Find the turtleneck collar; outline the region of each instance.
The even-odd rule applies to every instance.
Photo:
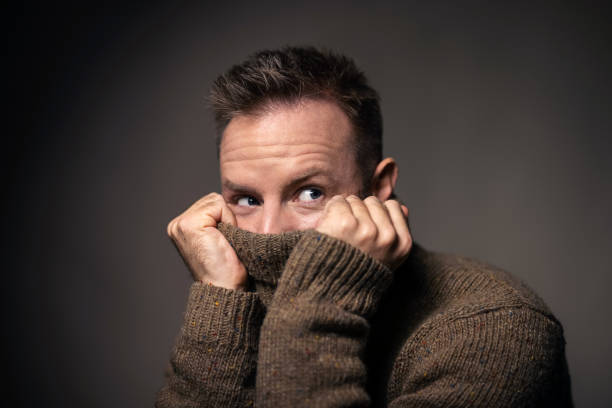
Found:
[[[286,232],[278,234],[263,234],[247,231],[226,223],[218,223],[217,228],[226,238],[236,252],[238,257],[245,267],[249,275],[256,281],[263,282],[272,286],[276,286],[281,275],[286,262],[293,249],[307,230]],[[417,258],[423,258],[427,252],[414,241],[410,256],[406,261],[413,261]]]
[[[276,286],[281,275],[286,262],[293,249],[303,235],[305,231],[294,231],[277,234],[263,234],[247,231],[231,225],[232,224],[219,223],[217,226],[218,230],[224,235],[236,252],[238,257],[245,267],[248,273],[255,281],[264,282],[272,286]]]
[[[307,230],[286,232],[278,234],[261,234],[243,230],[230,224],[218,223],[217,228],[226,238],[235,251],[238,257],[245,267],[253,285],[253,289],[258,293],[263,304],[267,307],[270,303],[284,269],[286,263],[295,246],[305,234]],[[424,260],[428,252],[414,242],[411,253],[402,267],[418,267]],[[414,274],[399,274],[409,276]]]

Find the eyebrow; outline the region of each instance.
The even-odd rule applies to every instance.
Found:
[[[234,183],[228,180],[224,180],[222,184],[225,188],[236,191],[244,191],[246,192],[251,191],[251,188]]]
[[[324,174],[322,170],[317,168],[308,169],[300,174],[293,180],[289,184],[284,187],[284,190],[291,189],[296,186],[304,182],[309,179],[319,175],[323,175],[327,180],[335,181],[328,176]],[[252,188],[238,184],[226,179],[222,183],[224,187],[230,190],[242,192],[251,192],[255,191]]]

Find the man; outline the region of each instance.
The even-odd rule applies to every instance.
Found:
[[[217,125],[222,194],[209,193],[168,224],[168,233],[194,277],[183,326],[172,354],[166,383],[157,396],[157,407],[322,406],[328,407],[379,406],[402,407],[425,406],[572,406],[561,325],[537,296],[505,272],[468,258],[432,253],[414,244],[407,224],[408,209],[393,198],[399,168],[392,158],[382,159],[382,121],[377,94],[349,58],[311,48],[290,48],[259,52],[217,79],[211,94]]]

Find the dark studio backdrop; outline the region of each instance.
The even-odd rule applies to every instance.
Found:
[[[410,209],[413,235],[425,248],[472,256],[505,268],[523,279],[543,297],[564,325],[575,401],[579,407],[605,407],[612,399],[609,377],[612,369],[611,288],[612,199],[610,50],[609,19],[599,4],[488,2],[398,2],[310,1],[305,4],[232,1],[194,4],[167,1],[166,5],[76,10],[28,5],[4,14],[7,98],[4,113],[8,116],[3,138],[3,341],[3,394],[11,407],[151,407],[180,324],[191,277],[165,233],[167,222],[204,194],[219,189],[212,119],[204,104],[208,88],[216,76],[257,49],[291,44],[310,44],[329,47],[354,57],[381,95],[385,126],[385,152],[401,164],[398,193]]]

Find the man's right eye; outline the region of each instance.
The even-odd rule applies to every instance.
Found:
[[[250,207],[251,206],[255,206],[260,205],[258,201],[255,197],[251,196],[243,196],[236,201],[237,205],[242,206]]]

